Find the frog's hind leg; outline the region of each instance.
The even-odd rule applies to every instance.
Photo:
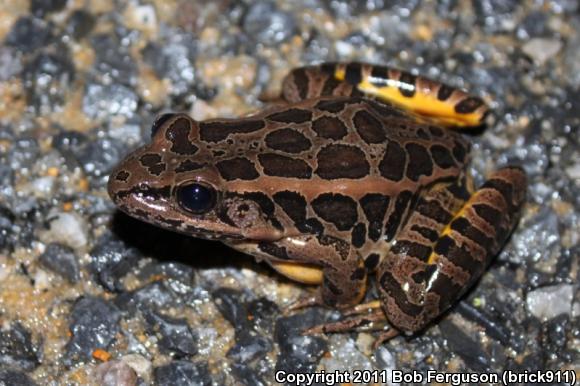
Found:
[[[386,103],[396,105],[419,117],[422,117],[438,125],[457,128],[464,127],[476,127],[481,126],[489,110],[484,101],[480,98],[469,94],[459,89],[416,75],[384,66],[354,62],[352,63],[327,63],[316,66],[311,66],[294,69],[285,79],[283,85],[282,98],[290,102],[296,102],[307,99],[329,96],[362,96],[375,98]]]
[[[470,195],[464,178],[460,182],[452,184],[440,184],[432,187],[422,194],[402,229],[397,236],[396,240],[386,258],[399,248],[414,245],[412,252],[415,256],[420,253],[427,254],[428,250],[420,250],[418,245],[433,244],[445,226],[452,217],[452,213],[458,212]],[[329,332],[341,332],[354,329],[363,330],[376,330],[380,331],[377,342],[381,342],[399,334],[399,330],[395,328],[389,323],[382,306],[382,302],[378,300],[363,304],[358,304],[348,309],[343,310],[344,319],[334,323],[318,326],[307,331],[312,333]],[[407,262],[411,260],[408,256],[401,256],[402,261]],[[384,261],[378,268],[384,267]]]
[[[454,199],[445,201],[438,190],[429,194],[419,202],[385,258],[379,265],[377,270],[378,286],[383,308],[390,323],[400,330],[409,333],[419,330],[450,307],[481,275],[491,260],[499,251],[514,227],[525,198],[526,186],[526,176],[522,169],[515,167],[505,167],[495,172],[480,189],[470,195],[460,187],[450,186],[444,190],[452,194]],[[464,203],[457,206],[464,199]]]

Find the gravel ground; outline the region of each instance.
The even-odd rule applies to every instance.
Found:
[[[275,370],[300,371],[382,369],[489,372],[559,369],[580,372],[580,290],[579,286],[580,160],[578,141],[580,96],[580,16],[578,0],[507,0],[391,0],[305,0],[285,2],[154,0],[34,0],[0,2],[0,385],[104,384],[109,385],[273,385]],[[523,164],[530,178],[528,201],[519,226],[508,244],[473,291],[439,321],[414,338],[397,337],[375,351],[368,333],[302,336],[301,329],[338,317],[335,312],[315,308],[286,316],[281,310],[308,290],[280,277],[268,268],[221,245],[168,233],[119,214],[104,191],[109,171],[127,152],[148,140],[151,121],[160,111],[186,110],[196,118],[242,115],[260,107],[259,96],[275,94],[285,73],[299,64],[354,59],[393,65],[468,89],[488,100],[495,109],[490,127],[474,140],[472,171],[478,183],[494,168],[509,163]]]

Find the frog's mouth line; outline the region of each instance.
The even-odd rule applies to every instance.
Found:
[[[245,239],[241,234],[227,233],[221,231],[213,231],[205,228],[197,227],[182,222],[184,221],[168,219],[161,216],[154,216],[142,210],[130,209],[125,205],[118,205],[119,210],[134,218],[157,227],[179,233],[196,238],[221,241],[236,241]]]
[[[185,221],[179,219],[169,218],[166,216],[152,214],[149,212],[127,204],[128,200],[137,200],[150,208],[156,202],[163,203],[159,205],[159,211],[165,211],[161,208],[169,205],[169,199],[171,190],[170,186],[155,188],[141,185],[126,190],[118,191],[110,196],[120,210],[129,215],[147,223],[166,229],[194,237],[210,240],[230,241],[240,240],[244,238],[241,234],[237,232],[227,231],[227,229],[213,230],[206,227],[199,227],[189,224]],[[232,228],[232,224],[224,224],[228,227]]]
[[[133,197],[137,196],[157,201],[161,200],[163,198],[168,198],[171,191],[171,186],[166,186],[159,188],[154,188],[143,184],[131,188],[126,190],[121,190],[117,192],[110,194],[112,199],[115,203],[121,205],[129,197]]]

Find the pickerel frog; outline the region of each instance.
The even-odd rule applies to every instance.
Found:
[[[184,114],[162,114],[153,125],[151,142],[129,155],[111,175],[107,190],[120,209],[132,216],[158,226],[200,238],[217,240],[266,262],[282,274],[297,281],[321,286],[310,304],[323,304],[349,311],[346,320],[313,328],[313,332],[345,331],[370,325],[386,325],[378,339],[387,338],[396,332],[415,333],[451,306],[479,277],[514,228],[526,194],[526,176],[520,167],[504,167],[494,172],[483,185],[474,191],[466,171],[470,146],[460,129],[480,125],[488,110],[483,101],[460,90],[398,70],[361,63],[332,63],[295,69],[285,78],[281,99],[286,102],[239,119],[214,119],[198,122]],[[365,295],[368,275],[375,273],[380,299],[359,305]]]

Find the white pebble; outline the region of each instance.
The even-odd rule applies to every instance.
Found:
[[[105,386],[133,386],[137,385],[137,375],[134,370],[130,366],[123,362],[118,360],[115,360],[107,362],[98,365],[94,370],[94,377],[98,384]]]
[[[40,198],[44,198],[52,196],[55,189],[55,185],[56,181],[54,177],[50,176],[44,176],[46,177],[41,177],[34,179],[30,185],[31,192],[35,197]]]
[[[562,47],[562,43],[560,40],[544,38],[533,38],[525,44],[522,48],[523,52],[533,59],[537,64],[542,65],[548,60],[554,56],[559,52]]]
[[[580,163],[575,163],[574,165],[570,166],[565,169],[567,174],[573,179],[580,179]]]
[[[537,318],[543,321],[549,320],[561,314],[570,314],[572,309],[572,302],[574,289],[572,285],[568,284],[561,284],[539,288],[528,293],[526,302],[527,304],[528,311]]]
[[[8,277],[12,270],[9,267],[6,263],[7,258],[3,255],[0,255],[0,282],[2,282]]]
[[[350,370],[357,369],[366,370],[370,370],[372,366],[367,357],[357,349],[355,341],[348,337],[338,334],[334,334],[329,338],[331,356],[325,357],[321,360],[327,372]]]
[[[139,377],[146,379],[150,378],[150,374],[152,367],[152,363],[147,359],[143,356],[139,354],[130,354],[122,357],[121,361],[125,363],[129,366],[136,372]]]
[[[48,219],[49,225],[49,230],[44,234],[43,241],[48,242],[58,242],[68,246],[74,249],[85,247],[87,244],[87,225],[84,219],[79,215],[75,213],[57,213],[56,215],[52,216]]]
[[[134,14],[133,14],[135,21],[139,23],[143,29],[154,29],[157,25],[157,21],[155,8],[151,5],[140,5],[133,8]]]
[[[40,269],[37,269],[34,275],[34,279],[35,287],[38,290],[45,290],[51,287],[50,277],[48,273],[44,270]]]

